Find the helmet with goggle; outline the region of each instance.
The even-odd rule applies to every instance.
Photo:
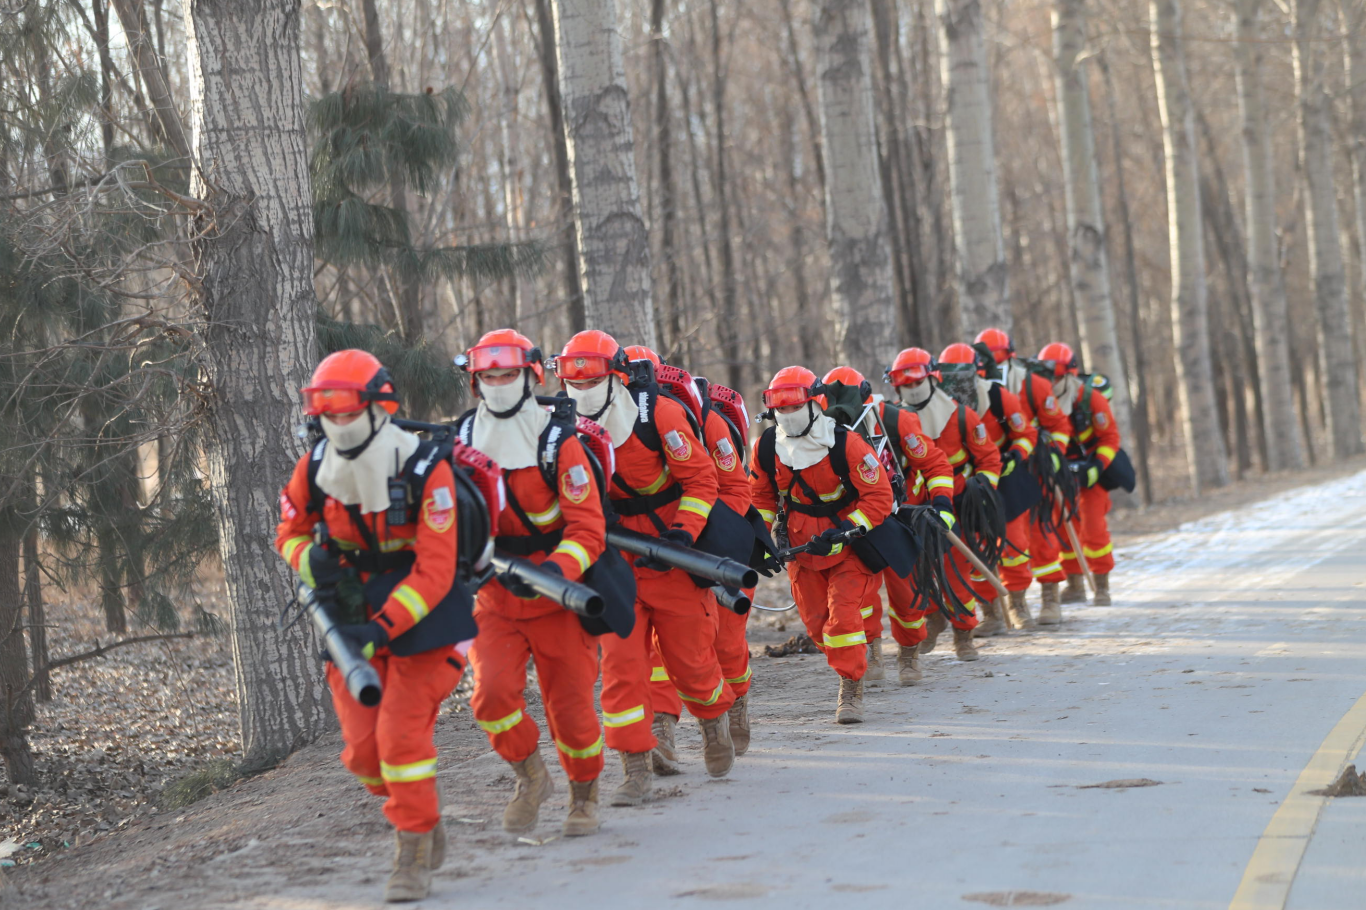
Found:
[[[971,365],[975,367],[978,374],[982,376],[986,376],[986,365],[991,361],[981,354],[973,346],[959,342],[948,345],[941,353],[937,362],[942,365]]]
[[[397,412],[399,403],[394,384],[387,370],[375,356],[363,350],[347,349],[329,355],[319,363],[306,387],[301,390],[304,401],[304,412],[311,416],[351,414],[362,411],[371,403],[378,403],[390,416]]]
[[[1009,334],[1000,328],[988,328],[981,331],[973,341],[977,344],[985,344],[992,354],[995,360],[999,364],[1014,356],[1015,352],[1013,340]]]
[[[894,386],[903,386],[918,383],[932,376],[938,379],[937,365],[932,355],[923,348],[912,347],[903,350],[898,354],[893,363],[885,372],[884,377]]]
[[[539,385],[544,383],[544,368],[541,350],[525,336],[512,329],[500,329],[484,334],[474,346],[461,358],[457,358],[457,365],[473,376],[482,371],[512,369],[530,369]]]
[[[564,382],[585,382],[615,374],[624,382],[630,381],[627,369],[628,357],[626,352],[611,335],[600,330],[586,330],[575,335],[567,342],[561,354],[555,358],[555,373]]]
[[[630,345],[625,348],[627,359],[631,361],[649,360],[656,367],[662,365],[663,361],[653,349],[643,345]]]
[[[1056,379],[1068,374],[1077,374],[1079,370],[1079,362],[1072,348],[1067,344],[1060,342],[1054,342],[1045,346],[1039,353],[1038,360],[1051,369],[1053,377]]]
[[[766,408],[775,409],[802,405],[809,401],[815,400],[819,392],[819,381],[815,373],[805,367],[797,366],[789,366],[778,371],[763,393],[762,400]]]

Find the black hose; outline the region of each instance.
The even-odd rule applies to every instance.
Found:
[[[1042,439],[1026,462],[1027,469],[1039,480],[1042,491],[1041,499],[1031,507],[1031,521],[1039,526],[1045,535],[1055,535],[1063,529],[1061,523],[1071,521],[1078,514],[1080,490],[1076,478],[1069,469],[1064,453],[1055,446],[1046,442]],[[1058,464],[1055,469],[1054,456]]]
[[[1006,525],[1003,503],[994,487],[980,474],[967,478],[963,492],[955,498],[955,509],[958,520],[958,535],[973,553],[989,568],[999,565],[1005,549]]]
[[[909,506],[903,505],[895,517],[911,530],[921,549],[914,568],[908,580],[915,596],[910,608],[917,610],[929,610],[934,606],[944,612],[947,618],[966,618],[972,614],[955,594],[948,575],[951,565],[966,589],[968,584],[948,557],[952,548],[937,508],[930,505]]]

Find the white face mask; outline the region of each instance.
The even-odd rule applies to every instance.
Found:
[[[806,433],[810,428],[813,418],[811,410],[812,405],[809,401],[802,409],[789,413],[775,412],[775,419],[778,425],[783,429],[784,433],[791,437],[799,437]]]
[[[369,412],[344,425],[336,423],[325,415],[320,416],[320,422],[325,435],[339,455],[364,444],[388,419],[388,414],[380,408],[376,414],[377,406],[368,405]],[[355,458],[361,453],[357,453],[345,457]]]
[[[613,383],[613,376],[608,376],[604,381],[589,389],[576,389],[571,385],[567,385],[566,389],[568,396],[576,402],[578,413],[595,421],[607,407]]]
[[[914,406],[919,406],[925,404],[931,396],[933,389],[931,382],[928,378],[915,383],[897,387],[898,396],[902,402]]]
[[[512,382],[501,385],[489,385],[481,377],[476,377],[480,396],[487,404],[490,411],[497,412],[494,416],[504,419],[512,417],[516,413],[513,409],[518,408],[527,392],[527,374],[525,372]]]

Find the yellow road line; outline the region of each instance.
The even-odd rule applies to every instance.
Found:
[[[1329,733],[1296,780],[1290,793],[1278,809],[1264,831],[1246,868],[1238,889],[1229,906],[1229,910],[1283,910],[1296,874],[1328,797],[1312,795],[1308,791],[1325,788],[1339,776],[1345,766],[1360,750],[1366,738],[1366,694],[1363,694]]]

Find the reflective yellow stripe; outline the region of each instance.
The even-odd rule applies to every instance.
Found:
[[[562,513],[558,502],[552,502],[551,507],[543,513],[528,513],[528,518],[536,525],[541,526],[551,524],[560,518]]]
[[[923,627],[926,621],[924,617],[918,620],[907,622],[903,620],[897,615],[895,611],[891,612],[892,619],[905,629],[917,629]]]
[[[981,476],[986,477],[993,486],[999,485],[999,473],[983,470],[978,472]]]
[[[645,720],[645,710],[643,705],[638,705],[634,707],[618,713],[612,713],[604,711],[603,716],[604,725],[608,727],[620,727]]]
[[[861,510],[855,510],[847,517],[852,521],[868,530],[872,530],[872,525],[869,519],[863,514]]]
[[[1014,441],[1013,445],[1021,450],[1026,456],[1032,453],[1034,449],[1034,445],[1032,441],[1027,438],[1022,437]]]
[[[848,647],[849,646],[867,644],[866,633],[861,630],[855,633],[833,636],[824,633],[823,640],[824,646],[828,648]]]
[[[938,489],[947,489],[951,490],[954,486],[954,481],[952,477],[941,477],[933,477],[927,482],[928,489],[932,491]]]
[[[698,498],[689,496],[683,496],[680,502],[679,510],[692,512],[705,517],[709,516],[712,509],[712,504]]]
[[[297,571],[301,579],[309,588],[316,588],[316,583],[311,570],[311,565],[309,561],[309,551],[313,545],[311,542],[307,542],[300,551],[297,566]]]
[[[860,611],[862,618],[866,619],[872,616],[874,611],[874,605],[868,605],[870,606],[863,607]]]
[[[524,717],[523,712],[520,708],[509,715],[501,719],[489,721],[475,719],[479,727],[491,734],[496,734],[508,731],[518,725]]]
[[[948,456],[948,460],[950,464],[955,465],[959,464],[966,460],[969,454],[964,450],[960,449],[959,451]]]
[[[670,478],[670,471],[667,464],[657,479],[645,488],[636,490],[639,494],[646,495],[652,494],[659,491]]]
[[[1113,447],[1101,445],[1096,450],[1096,455],[1104,460],[1107,465],[1116,457],[1117,451]]]
[[[1060,558],[1065,561],[1066,560],[1076,560],[1076,553],[1069,551],[1060,551]]]
[[[979,605],[979,601],[974,597],[964,604],[964,609],[970,612],[975,611]]]
[[[411,782],[436,777],[437,760],[433,758],[408,764],[393,766],[381,762],[381,774],[386,782]]]
[[[386,781],[382,778],[370,777],[357,774],[354,776],[362,783],[369,786],[383,786]]]
[[[1070,443],[1070,434],[1055,434],[1050,436],[1053,442],[1057,443],[1058,447],[1065,451]]]
[[[828,494],[819,494],[819,498],[823,501],[833,501],[844,495],[845,489],[841,483],[834,491]]]
[[[423,597],[409,585],[403,584],[394,590],[392,597],[403,605],[411,615],[415,623],[420,621],[428,615],[430,608]]]
[[[574,749],[557,739],[555,741],[557,748],[565,755],[571,758],[581,759],[594,757],[600,755],[602,752],[604,741],[601,735],[595,743],[583,749]]]
[[[742,684],[750,680],[752,676],[752,666],[747,666],[746,671],[739,678],[726,678],[724,682],[734,685]]]
[[[1094,431],[1092,427],[1088,427],[1078,433],[1078,441],[1083,442],[1083,443],[1089,439],[1094,435]]]
[[[1002,565],[1008,567],[1014,567],[1028,562],[1030,558],[1027,552],[1021,555],[1012,557],[1002,557]]]
[[[667,682],[669,678],[666,668],[662,666],[653,667],[650,679],[651,682]]]
[[[678,695],[684,700],[705,706],[709,706],[715,704],[724,690],[725,683],[724,678],[718,685],[710,697],[706,701],[691,697],[679,690]]]
[[[286,561],[293,565],[295,564],[293,559],[295,552],[302,546],[306,547],[311,545],[311,538],[305,535],[295,537],[287,540],[281,548],[281,554]]]
[[[556,547],[554,553],[563,553],[572,556],[579,565],[580,573],[586,572],[591,565],[591,561],[585,548],[576,542],[563,539],[560,544]]]
[[[401,550],[416,544],[416,538],[392,538],[380,542],[380,547],[383,552],[393,552]]]
[[[764,521],[771,524],[775,521],[777,516],[775,512],[762,509],[758,509],[759,513]]]
[[[918,494],[925,482],[923,475],[917,472],[914,485],[911,489],[911,495]],[[935,478],[929,482],[932,489],[936,482],[942,481],[942,478]],[[948,485],[952,486],[951,480]]]
[[[1112,552],[1113,548],[1113,543],[1109,543],[1098,549],[1093,549],[1083,546],[1083,552],[1088,559],[1096,559],[1105,556]]]
[[[1000,448],[1002,443],[1006,440],[1006,434],[1003,434],[995,438],[989,440],[993,447]]]
[[[1039,567],[1031,567],[1032,574],[1037,578],[1062,571],[1060,562],[1055,562],[1045,566]]]

